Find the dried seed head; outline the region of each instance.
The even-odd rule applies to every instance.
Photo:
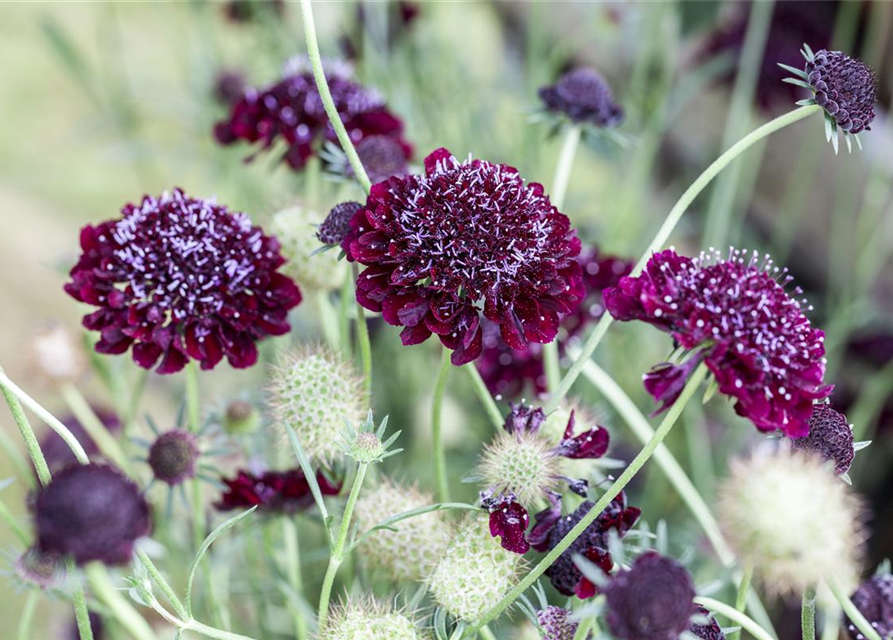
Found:
[[[281,244],[281,252],[288,261],[283,267],[283,271],[307,289],[325,291],[338,289],[344,281],[345,267],[338,262],[338,253],[333,251],[315,252],[321,248],[313,226],[323,222],[321,216],[298,205],[276,212],[269,228]]]

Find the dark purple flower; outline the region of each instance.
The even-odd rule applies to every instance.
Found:
[[[444,345],[453,350],[452,363],[458,367],[479,357],[482,347],[481,314],[500,326],[502,339],[512,348],[523,349],[531,342],[546,343],[556,338],[559,314],[571,312],[583,297],[580,267],[575,259],[581,247],[569,220],[552,205],[539,183],[525,183],[515,168],[474,159],[460,162],[445,149],[438,149],[426,158],[424,176],[393,177],[374,186],[364,208],[351,220],[351,232],[341,244],[348,258],[368,266],[357,281],[357,299],[366,309],[381,311],[387,323],[405,327],[401,335],[404,345],[419,344],[435,333]]]
[[[647,373],[643,377],[643,384],[646,390],[655,400],[662,404],[651,415],[656,415],[666,410],[675,403],[682,391],[690,375],[701,361],[702,357],[696,356],[689,359],[679,366],[666,362],[656,365]]]
[[[564,114],[574,122],[588,122],[600,127],[616,126],[623,121],[624,112],[614,101],[612,92],[606,80],[596,71],[590,68],[579,68],[563,74],[554,85],[540,88],[539,95],[548,110]]]
[[[853,432],[844,415],[836,411],[828,404],[824,402],[814,405],[812,414],[809,420],[809,435],[792,441],[795,449],[816,453],[826,460],[834,462],[836,475],[841,475],[847,473],[855,456]]]
[[[862,584],[852,596],[852,602],[884,640],[893,635],[893,576],[887,575],[876,575]],[[850,638],[854,640],[865,640],[864,636],[849,619],[844,616],[844,625]]]
[[[375,183],[385,180],[391,176],[404,177],[408,172],[407,162],[408,158],[401,142],[393,137],[382,135],[371,135],[363,138],[356,146],[358,156],[371,181]],[[352,169],[347,175],[353,176]]]
[[[531,545],[526,538],[526,532],[529,525],[529,514],[519,503],[515,502],[513,494],[507,494],[494,497],[482,497],[482,505],[490,512],[489,523],[491,537],[501,537],[501,546],[505,549],[522,555],[528,551]]]
[[[558,454],[568,459],[590,459],[599,458],[605,455],[609,444],[609,432],[603,427],[599,426],[589,429],[578,435],[574,436],[575,424],[575,411],[571,411],[564,435],[558,447]]]
[[[594,585],[584,577],[574,561],[574,556],[580,554],[596,564],[607,574],[614,565],[608,549],[608,531],[614,529],[620,538],[635,524],[641,512],[638,508],[626,506],[625,497],[621,492],[608,506],[545,572],[557,590],[566,596],[577,595],[582,598],[592,597],[597,591]],[[527,539],[537,551],[545,552],[554,548],[595,505],[587,499],[572,514],[560,516],[560,502],[555,501],[551,507],[536,515],[536,524]]]
[[[726,640],[726,636],[722,631],[717,621],[706,608],[696,605],[696,609],[695,616],[699,616],[709,618],[708,622],[698,624],[693,622],[689,628],[689,631],[701,640]]]
[[[220,70],[214,80],[213,93],[214,97],[220,104],[230,107],[234,105],[242,99],[244,95],[246,86],[246,81],[244,76],[240,71],[228,69]]]
[[[284,0],[228,0],[225,7],[225,11],[227,18],[236,23],[245,23],[254,21],[259,19],[266,11],[273,17],[280,17],[283,13],[285,4]]]
[[[546,419],[545,413],[541,407],[533,407],[522,402],[523,403],[512,403],[504,424],[505,431],[509,433],[537,433]]]
[[[688,357],[702,358],[717,381],[719,391],[736,399],[736,412],[750,419],[760,431],[781,430],[790,437],[802,437],[808,434],[808,423],[814,401],[828,396],[834,387],[824,385],[824,333],[812,327],[795,295],[799,294],[799,288],[790,293],[783,288],[791,278],[771,267],[771,259],[758,265],[756,252],[748,261],[742,251],[734,250],[728,259],[721,259],[717,253],[692,259],[669,250],[653,255],[641,276],[623,278],[618,286],[604,291],[606,306],[615,319],[622,321],[641,320],[669,333],[680,346],[696,353]],[[663,386],[651,385],[655,389],[668,393]]]
[[[841,130],[854,134],[870,129],[870,125],[875,117],[874,106],[876,99],[876,79],[871,69],[861,61],[838,51],[830,51],[822,49],[806,64],[805,71],[808,76],[808,81],[814,90],[816,103],[832,116]]]
[[[233,479],[222,478],[222,482],[226,485],[226,489],[215,506],[219,510],[225,511],[237,509],[245,509],[257,506],[260,512],[292,514],[313,504],[313,497],[305,475],[299,468],[285,471],[269,471],[256,475],[241,469]],[[322,472],[317,472],[316,479],[322,495],[336,495],[340,492],[341,484],[331,482]]]
[[[149,508],[138,486],[114,468],[104,465],[92,464],[70,466],[55,475],[50,483],[38,493],[35,505],[35,520],[38,546],[42,552],[72,556],[79,565],[96,560],[109,564],[121,564],[129,561],[136,540],[149,534],[151,527]]]
[[[148,462],[153,472],[154,478],[171,486],[178,485],[187,479],[195,477],[199,450],[196,436],[189,432],[181,429],[174,429],[159,436],[149,449]]]
[[[268,149],[280,138],[289,146],[284,159],[294,170],[301,170],[314,152],[322,138],[337,144],[337,138],[326,114],[312,74],[308,70],[287,76],[275,84],[263,90],[249,89],[233,107],[229,118],[217,123],[215,127],[215,136],[220,143],[226,145],[242,140],[249,143],[261,143],[259,151]],[[412,147],[403,137],[403,122],[389,111],[378,94],[347,79],[334,69],[326,73],[328,82],[336,108],[354,144],[361,142],[367,136],[387,136],[397,142],[404,154],[404,161],[411,157]]]
[[[133,360],[143,368],[151,368],[161,359],[156,371],[164,375],[181,370],[190,358],[200,361],[202,369],[212,369],[225,355],[233,368],[249,367],[257,362],[256,342],[270,335],[282,335],[290,329],[286,314],[302,300],[297,285],[276,270],[284,263],[276,238],[268,237],[242,213],[230,213],[225,206],[188,196],[176,188],[157,199],[146,195],[140,205],[128,204],[122,210],[122,218],[82,228],[80,241],[83,253],[70,273],[72,281],[65,285],[65,291],[75,299],[101,308],[83,318],[84,327],[101,332],[96,352],[120,355],[133,345]]]
[[[40,438],[40,446],[52,475],[69,466],[79,464],[77,459],[66,442],[55,432],[55,431],[49,430]],[[101,453],[97,444],[87,433],[77,419],[72,416],[67,416],[61,420],[80,444],[89,458],[94,461],[102,459]],[[104,410],[94,410],[97,416],[105,427],[115,436],[120,430],[121,424],[116,415]]]
[[[571,614],[569,610],[556,606],[550,605],[536,613],[537,621],[540,628],[544,633],[543,640],[573,640],[580,624],[569,619]],[[586,640],[591,640],[593,636],[591,632],[587,635]]]
[[[359,203],[352,201],[347,201],[335,205],[329,212],[317,232],[318,239],[325,245],[334,246],[340,245],[350,230],[350,222],[354,215],[364,206]]]
[[[606,605],[606,622],[612,634],[619,640],[678,640],[680,634],[690,628],[691,617],[698,611],[693,601],[695,592],[691,577],[681,564],[654,552],[648,552],[638,558],[629,570],[621,570],[612,579],[605,589]]]

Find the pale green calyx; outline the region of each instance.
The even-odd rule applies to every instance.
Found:
[[[354,428],[349,420],[345,420],[345,426],[341,434],[341,439],[338,443],[343,452],[361,464],[370,464],[380,462],[386,458],[401,452],[404,449],[389,449],[400,435],[401,431],[397,431],[384,440],[388,419],[387,415],[376,429],[373,419],[373,415],[370,409],[365,420],[358,430]]]

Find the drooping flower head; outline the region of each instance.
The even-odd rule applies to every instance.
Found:
[[[813,402],[828,396],[833,388],[823,384],[825,368],[824,333],[812,327],[795,295],[800,293],[799,288],[789,292],[784,289],[791,278],[775,267],[767,257],[761,264],[756,253],[749,257],[741,250],[732,250],[725,260],[716,252],[693,258],[679,256],[671,249],[653,255],[641,275],[623,278],[618,286],[604,291],[606,306],[615,319],[623,321],[641,320],[671,334],[676,343],[689,352],[688,360],[679,365],[668,363],[660,364],[645,377],[645,387],[665,409],[674,403],[696,365],[702,360],[715,377],[720,392],[735,399],[738,414],[748,418],[762,431],[780,430],[794,439],[807,435]]]
[[[889,575],[876,575],[862,583],[851,597],[852,602],[884,640],[893,637],[893,578]],[[844,616],[844,625],[851,640],[865,640],[865,637],[851,621]]]
[[[842,475],[847,473],[855,456],[854,441],[852,428],[846,420],[846,416],[836,411],[826,402],[815,404],[809,422],[809,436],[792,441],[793,447],[802,451],[814,453],[818,455],[823,459],[834,463],[836,475]]]
[[[281,139],[288,147],[283,159],[295,170],[302,169],[324,138],[337,144],[337,138],[326,114],[312,73],[300,64],[291,65],[283,79],[265,89],[246,89],[242,98],[234,105],[228,118],[215,124],[216,139],[223,145],[233,144],[240,140],[250,143],[260,143],[260,151],[268,149]],[[400,146],[405,160],[411,157],[412,147],[403,137],[403,122],[388,110],[382,98],[375,92],[348,79],[343,70],[333,66],[326,70],[327,81],[337,110],[354,144],[360,143],[365,137],[378,135],[391,138]]]
[[[542,640],[573,640],[580,624],[570,619],[571,612],[564,608],[550,605],[536,613],[538,624],[543,633]],[[591,640],[593,636],[591,631],[587,636],[587,640]]]
[[[360,377],[353,365],[337,354],[319,346],[303,346],[284,356],[272,371],[270,387],[271,404],[275,428],[285,433],[285,425],[289,425],[295,432],[306,454],[313,463],[329,467],[340,454],[339,437],[345,425],[345,420],[354,425],[361,424],[366,416],[366,400]]]
[[[152,470],[154,478],[171,486],[180,484],[187,479],[195,477],[199,451],[198,443],[195,435],[182,429],[173,429],[162,434],[151,444],[148,454],[148,462]]]
[[[717,506],[718,517],[724,532],[741,561],[756,568],[766,587],[774,593],[800,595],[804,590],[833,577],[845,586],[854,585],[858,574],[863,534],[860,502],[818,457],[783,448],[774,454],[759,450],[748,460],[733,461],[730,476],[721,485]]]
[[[359,556],[376,577],[385,577],[396,582],[413,582],[423,578],[443,551],[448,539],[448,531],[441,512],[434,511],[402,521],[395,526],[395,530],[380,530],[375,532],[359,546]],[[401,486],[385,478],[372,490],[364,493],[358,501],[354,512],[361,532],[368,530],[386,518],[415,509],[425,507],[435,503],[432,495],[413,486]]]
[[[404,345],[419,344],[435,333],[446,347],[453,350],[452,363],[460,366],[480,356],[482,346],[481,315],[500,325],[502,339],[513,348],[523,349],[531,342],[547,343],[556,337],[559,315],[574,310],[583,296],[580,268],[576,260],[581,245],[567,217],[556,210],[538,183],[525,183],[514,167],[470,159],[460,162],[445,149],[436,150],[425,159],[425,174],[396,178],[374,185],[366,204],[351,220],[351,231],[341,244],[348,258],[368,266],[357,281],[357,299],[365,308],[382,312],[387,323],[405,327],[401,335]]]
[[[320,291],[331,291],[339,288],[345,279],[344,265],[339,263],[337,252],[319,252],[320,246],[314,227],[323,222],[322,216],[311,210],[297,205],[279,211],[273,216],[270,226],[270,230],[281,244],[281,252],[287,261],[283,267],[283,272],[293,279],[304,289]]]
[[[114,468],[105,465],[91,464],[67,467],[53,476],[52,481],[38,493],[35,505],[35,519],[38,547],[44,553],[53,553],[72,557],[80,565],[93,561],[100,561],[109,564],[121,564],[130,561],[135,541],[149,534],[151,526],[149,507],[138,486]]]
[[[79,463],[68,444],[54,430],[49,430],[40,438],[40,447],[43,453],[50,471],[53,475],[65,468]],[[102,459],[101,453],[98,446],[74,416],[67,416],[60,419],[81,445],[90,460],[97,461]],[[102,409],[93,409],[102,424],[112,435],[116,435],[121,429],[121,422],[114,414]]]
[[[810,58],[808,54],[805,69],[808,84],[813,88],[815,102],[824,109],[827,114],[832,117],[841,130],[854,135],[864,130],[869,130],[875,116],[874,107],[876,100],[876,79],[873,72],[866,64],[839,51],[830,51],[822,49]]]
[[[406,612],[396,611],[390,606],[369,598],[362,600],[351,600],[335,608],[330,619],[320,635],[320,640],[398,640],[423,640],[426,636]]]
[[[561,113],[574,122],[587,122],[599,127],[609,127],[618,125],[623,121],[624,115],[623,109],[614,102],[612,91],[606,80],[596,70],[589,68],[578,68],[563,74],[554,85],[539,88],[539,96],[548,110]]]
[[[256,474],[243,470],[238,471],[237,476],[231,479],[221,478],[226,487],[215,507],[222,511],[251,508],[257,505],[259,512],[277,514],[292,514],[313,505],[313,498],[308,481],[301,469],[293,469],[284,471],[267,471],[260,474]],[[333,483],[321,472],[317,472],[316,479],[322,495],[337,495],[341,488],[340,484]]]
[[[83,319],[84,327],[101,332],[96,348],[98,353],[121,354],[132,346],[133,361],[145,368],[151,368],[161,359],[156,371],[164,375],[181,370],[190,358],[200,362],[203,369],[212,369],[225,356],[234,368],[250,367],[257,361],[256,342],[272,335],[282,335],[288,331],[287,313],[302,300],[297,286],[277,270],[284,263],[276,239],[265,235],[244,213],[234,213],[213,201],[193,198],[177,188],[158,197],[145,196],[140,204],[126,204],[121,218],[82,228],[80,241],[83,252],[70,274],[73,280],[65,285],[66,292],[77,300],[100,308]]]
[[[574,561],[574,556],[579,554],[595,564],[605,573],[610,572],[614,563],[608,547],[608,535],[612,531],[621,538],[634,526],[641,513],[640,509],[626,506],[625,494],[621,493],[609,503],[607,507],[545,572],[557,590],[567,596],[575,595],[582,599],[593,597],[598,591],[595,585],[584,576]],[[555,499],[550,507],[537,514],[535,526],[528,535],[528,540],[537,551],[545,552],[554,548],[595,506],[590,500],[585,501],[570,514],[562,515],[560,500]]]
[[[605,589],[606,605],[606,622],[612,634],[620,640],[677,640],[681,633],[689,629],[692,617],[698,610],[693,601],[695,591],[691,577],[681,564],[654,552],[647,552],[638,558],[628,570],[621,570],[612,578]]]

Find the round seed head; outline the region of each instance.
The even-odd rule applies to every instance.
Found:
[[[368,599],[360,602],[349,602],[338,607],[333,613],[328,624],[320,636],[320,640],[422,640],[427,637],[410,618],[403,613],[392,610],[389,606]]]
[[[542,505],[547,492],[555,490],[557,486],[556,478],[560,472],[560,461],[554,452],[555,445],[540,433],[520,432],[513,433],[501,432],[485,448],[478,469],[485,485],[513,493],[521,504],[530,507]]]
[[[171,486],[175,486],[190,478],[194,477],[196,473],[196,465],[199,455],[199,450],[196,438],[192,433],[179,429],[174,429],[159,436],[149,449],[148,462],[156,479]]]
[[[273,217],[269,230],[281,242],[281,251],[287,261],[283,267],[284,272],[306,288],[325,291],[338,289],[344,281],[345,269],[339,263],[337,251],[314,252],[321,248],[314,226],[323,222],[322,217],[312,211],[299,206],[293,206],[277,212]]]
[[[227,405],[223,419],[223,427],[226,432],[231,435],[236,435],[252,433],[260,426],[261,421],[259,412],[250,402],[243,400],[234,400]]]

